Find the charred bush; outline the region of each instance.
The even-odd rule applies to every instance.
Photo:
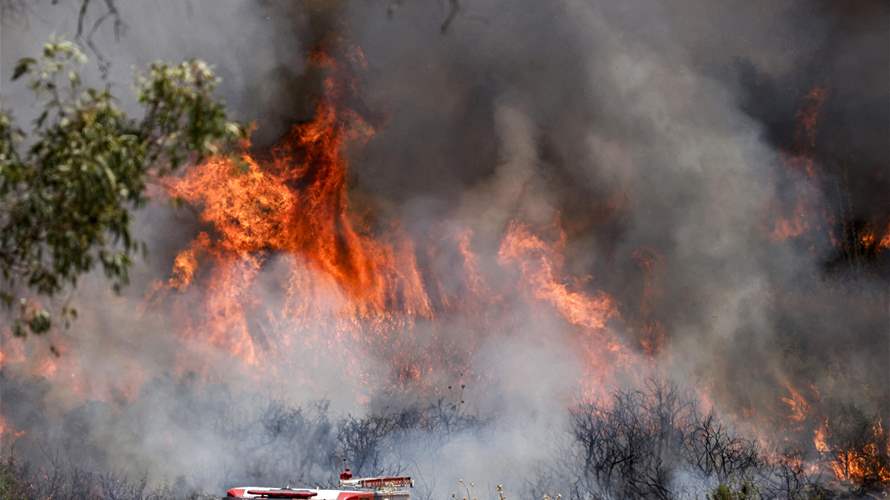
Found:
[[[691,405],[682,400],[673,386],[654,384],[646,391],[618,391],[608,405],[598,404],[584,404],[572,412],[572,434],[581,451],[582,463],[579,471],[583,479],[591,480],[608,492],[619,497],[634,498],[673,498],[672,483],[674,464],[678,463],[684,448],[687,430],[684,422],[690,420]]]
[[[714,414],[709,414],[702,417],[693,414],[688,422],[684,423],[685,440],[684,444],[686,457],[701,474],[708,477],[715,477],[722,483],[739,476],[743,476],[749,471],[762,465],[762,461],[754,442],[732,436]]]
[[[701,497],[703,491],[709,491],[718,498],[729,494],[734,498],[809,498],[823,490],[806,472],[800,455],[789,452],[774,456],[759,448],[757,442],[734,435],[714,413],[701,413],[692,398],[671,384],[652,382],[643,390],[620,390],[604,403],[581,405],[572,411],[571,430],[577,474],[563,479],[572,499],[603,498],[645,498],[662,499],[684,497]]]
[[[373,415],[362,418],[348,417],[338,424],[337,435],[337,454],[360,474],[366,474],[375,475],[383,472],[383,456],[388,439],[404,424],[399,415]]]

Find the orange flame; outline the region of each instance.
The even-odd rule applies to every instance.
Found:
[[[816,142],[817,127],[823,106],[828,94],[827,90],[823,87],[813,87],[804,98],[802,107],[797,111],[794,144],[790,154],[783,155],[783,162],[792,169],[804,172],[809,182],[813,181],[816,176],[814,153]],[[813,224],[811,220],[813,210],[804,198],[800,198],[795,201],[794,207],[789,214],[781,214],[774,220],[769,236],[774,241],[783,241],[797,238],[808,232]]]
[[[815,449],[820,453],[827,453],[829,450],[826,439],[827,435],[827,419],[814,431],[813,441]]]
[[[632,256],[644,273],[644,284],[639,309],[640,315],[644,321],[640,329],[641,333],[639,341],[640,345],[649,356],[653,356],[661,352],[666,343],[666,331],[660,321],[654,317],[655,304],[661,299],[662,293],[660,283],[663,271],[663,260],[659,254],[653,250],[640,248],[634,251]]]
[[[818,121],[819,121],[824,103],[828,95],[827,88],[816,86],[809,91],[804,99],[804,104],[797,114],[798,127],[796,131],[796,140],[801,147],[807,148],[811,148],[815,147]],[[812,168],[812,163],[808,165]],[[808,172],[811,176],[813,172]]]
[[[815,430],[813,440],[814,446],[819,453],[829,456],[828,467],[838,480],[849,482],[862,486],[872,487],[879,486],[890,487],[890,440],[885,433],[880,419],[876,419],[871,428],[868,441],[864,444],[842,449],[833,449],[830,444],[829,422],[825,419],[820,426]]]
[[[0,415],[0,445],[5,445],[13,442],[22,436],[26,435],[26,431],[16,431],[6,420],[1,413]]]
[[[152,289],[149,305],[169,307],[180,329],[177,369],[211,376],[211,366],[220,360],[255,377],[302,381],[314,364],[332,364],[322,353],[337,352],[336,366],[346,377],[366,381],[373,378],[361,355],[370,349],[399,380],[422,384],[437,364],[454,365],[455,342],[434,326],[417,335],[416,324],[457,310],[462,321],[469,314],[481,332],[509,295],[553,312],[567,324],[586,372],[585,389],[606,386],[610,372],[624,363],[629,351],[607,324],[620,319],[616,303],[605,291],[590,291],[584,282],[565,273],[566,234],[559,228],[556,241],[548,241],[517,220],[508,224],[495,260],[510,280],[490,283],[491,274],[473,248],[474,236],[471,228],[458,228],[444,237],[429,236],[430,249],[418,247],[396,220],[373,217],[357,209],[349,195],[346,148],[367,141],[375,131],[362,117],[344,107],[355,92],[354,84],[334,59],[321,52],[314,52],[309,61],[327,73],[312,119],[296,126],[267,154],[250,154],[247,144],[242,155],[213,157],[162,183],[166,193],[194,208],[203,227],[173,260],[169,278]],[[46,357],[32,363],[31,372],[67,382],[73,391],[91,396],[103,390],[82,375],[74,356]],[[116,389],[134,395],[145,375],[134,365],[134,376]],[[349,50],[345,58],[362,66],[361,51]],[[459,349],[474,349],[476,339],[461,339]],[[439,347],[452,350],[447,357],[433,351]],[[6,351],[0,359],[4,366],[11,358]],[[652,331],[653,353],[659,331]],[[296,353],[313,352],[296,360]],[[196,345],[202,356],[192,356]]]
[[[244,153],[239,160],[217,156],[187,171],[182,177],[165,181],[169,194],[199,208],[200,219],[208,228],[175,258],[167,289],[184,292],[198,280],[207,290],[199,307],[185,312],[189,323],[182,336],[212,345],[253,367],[275,349],[286,351],[318,345],[346,342],[368,347],[385,345],[386,355],[401,378],[417,380],[430,371],[433,355],[421,360],[402,347],[417,320],[431,319],[452,306],[470,310],[498,304],[502,296],[487,284],[472,246],[473,231],[462,228],[455,233],[453,254],[462,261],[461,291],[444,287],[436,277],[421,271],[414,242],[392,220],[384,224],[358,215],[350,203],[344,146],[369,140],[374,130],[359,115],[341,106],[343,95],[355,91],[352,83],[331,56],[316,51],[309,60],[329,73],[312,120],[298,125],[264,159]],[[592,339],[585,344],[588,360],[602,371],[608,365],[601,353],[620,358],[625,349],[614,334],[605,331],[607,320],[618,316],[615,302],[604,292],[586,294],[561,280],[565,234],[553,246],[532,233],[523,224],[511,223],[500,247],[498,262],[504,267],[519,268],[520,288],[534,301],[549,304],[562,317]],[[270,265],[278,266],[275,276],[285,298],[280,308],[268,308],[259,297],[261,270]],[[354,377],[365,379],[354,359],[342,360]],[[259,332],[250,323],[259,315],[269,324]],[[347,59],[363,64],[362,53],[352,50]]]
[[[498,256],[502,264],[516,263],[526,284],[535,298],[551,304],[569,323],[590,330],[602,330],[609,319],[617,314],[617,309],[611,297],[604,293],[598,293],[592,296],[572,290],[558,279],[563,260],[562,252],[566,241],[564,232],[560,231],[560,238],[556,245],[551,246],[532,233],[522,224],[514,222],[510,225],[500,248]]]
[[[881,239],[878,243],[879,249],[884,250],[890,248],[890,224],[888,224]]]
[[[801,423],[806,419],[810,409],[810,405],[802,395],[789,384],[786,384],[786,389],[788,390],[790,397],[781,397],[782,401],[788,406],[789,412],[788,418],[797,423]]]
[[[246,309],[257,305],[254,288],[258,273],[274,254],[300,256],[300,261],[290,260],[286,310],[301,314],[324,314],[323,296],[341,296],[340,326],[358,325],[359,320],[370,320],[393,330],[418,317],[432,318],[433,308],[416,265],[413,244],[395,228],[386,229],[382,239],[374,239],[370,225],[360,223],[348,203],[346,165],[343,150],[345,141],[368,138],[373,130],[353,112],[337,110],[336,100],[342,89],[332,75],[325,80],[325,94],[318,104],[312,121],[295,126],[281,144],[274,148],[270,159],[262,162],[245,153],[239,160],[222,157],[212,158],[180,178],[167,180],[168,193],[201,208],[200,219],[214,229],[203,233],[176,257],[169,287],[182,290],[195,279],[199,254],[208,254],[215,263],[208,279],[203,321],[189,329],[189,338],[206,337],[210,342],[250,365],[257,362],[258,348],[248,326]],[[314,63],[335,73],[339,70],[330,57],[318,51],[310,57]]]
[[[798,200],[792,213],[786,216],[780,216],[774,223],[770,236],[773,241],[782,241],[799,237],[805,233],[809,228],[807,206],[803,200]]]
[[[521,288],[535,300],[548,304],[568,323],[580,329],[579,347],[584,354],[586,376],[582,382],[584,397],[588,399],[600,399],[604,394],[603,390],[617,370],[628,363],[630,354],[619,338],[606,328],[609,321],[619,317],[617,306],[609,295],[601,291],[590,294],[577,290],[565,283],[562,274],[566,236],[560,228],[558,241],[551,244],[531,232],[526,225],[514,221],[510,224],[500,247],[498,258],[502,266],[517,266],[520,276]]]

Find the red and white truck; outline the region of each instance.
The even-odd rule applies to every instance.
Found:
[[[340,474],[339,489],[295,488],[287,487],[283,488],[261,487],[247,486],[230,488],[227,492],[227,498],[256,499],[298,499],[321,500],[410,500],[410,494],[409,489],[414,486],[411,478],[406,476],[392,476],[357,478],[353,478],[351,471],[347,468]]]

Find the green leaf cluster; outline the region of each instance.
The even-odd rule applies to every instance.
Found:
[[[51,299],[76,286],[80,276],[100,267],[116,291],[126,284],[134,255],[146,252],[145,245],[133,237],[131,226],[134,211],[146,203],[146,186],[154,176],[168,174],[185,163],[211,155],[243,135],[242,128],[228,120],[224,106],[212,96],[219,81],[207,64],[197,59],[173,65],[157,62],[136,78],[137,98],[142,111],[140,118],[128,116],[109,91],[84,86],[78,69],[87,59],[74,42],[53,39],[45,45],[39,58],[22,58],[14,69],[13,80],[26,80],[42,111],[28,134],[16,126],[10,114],[0,110],[0,300],[9,308],[20,307],[13,330],[18,334],[45,332],[51,328],[50,316],[42,306],[35,306],[34,297]],[[70,319],[73,311],[63,306],[62,314]]]
[[[717,486],[708,497],[709,500],[759,500],[761,497],[756,488],[749,482],[743,482],[736,488],[732,488],[731,486],[722,483]]]

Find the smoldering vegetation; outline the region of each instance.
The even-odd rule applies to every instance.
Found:
[[[275,485],[332,486],[345,463],[358,475],[409,474],[416,478],[414,498],[437,499],[447,490],[480,499],[497,498],[496,487],[464,469],[464,476],[445,486],[419,468],[422,457],[439,457],[445,448],[462,439],[488,441],[498,416],[470,414],[459,400],[442,399],[426,404],[358,416],[332,414],[326,401],[295,405],[259,397],[236,397],[222,386],[208,388],[185,380],[155,380],[145,388],[141,400],[154,403],[176,396],[164,409],[167,430],[151,437],[168,454],[195,452],[190,469],[163,480],[124,471],[95,444],[110,427],[120,437],[125,428],[136,437],[143,429],[133,427],[136,416],[123,414],[109,405],[96,403],[72,410],[64,419],[64,428],[51,428],[20,438],[15,449],[4,450],[0,473],[1,498],[118,499],[218,498],[220,492],[234,485]],[[771,451],[750,437],[738,434],[718,414],[700,408],[691,394],[672,384],[649,380],[641,390],[617,390],[605,401],[577,405],[571,410],[570,425],[555,441],[548,458],[538,461],[528,473],[507,478],[503,485],[507,498],[561,498],[576,500],[703,498],[729,499],[797,498],[801,499],[858,498],[880,493],[880,484],[868,479],[842,486],[807,465],[806,455],[793,449]],[[158,418],[158,410],[146,408],[139,410],[147,418]],[[859,429],[852,429],[842,439],[856,439]],[[188,445],[171,441],[189,439]],[[454,468],[441,463],[442,471]]]
[[[258,396],[235,395],[223,385],[209,386],[194,379],[166,379],[155,380],[142,389],[138,403],[122,408],[114,403],[93,402],[73,409],[59,419],[60,427],[40,417],[47,409],[34,407],[26,415],[19,410],[20,419],[37,418],[27,433],[3,450],[4,464],[0,482],[1,498],[172,498],[217,496],[228,487],[240,484],[314,486],[336,484],[338,473],[346,464],[359,474],[405,473],[410,464],[402,459],[406,444],[420,439],[483,430],[481,419],[462,412],[460,403],[441,399],[427,405],[358,416],[332,414],[327,400],[295,405]],[[189,464],[188,470],[169,471],[164,478],[134,475],[144,446],[178,464]],[[4,379],[4,396],[9,402],[26,391],[41,391],[26,381]],[[135,446],[125,464],[113,448]],[[158,428],[158,433],[150,436],[143,434],[149,428]],[[113,435],[114,446],[106,442]]]

